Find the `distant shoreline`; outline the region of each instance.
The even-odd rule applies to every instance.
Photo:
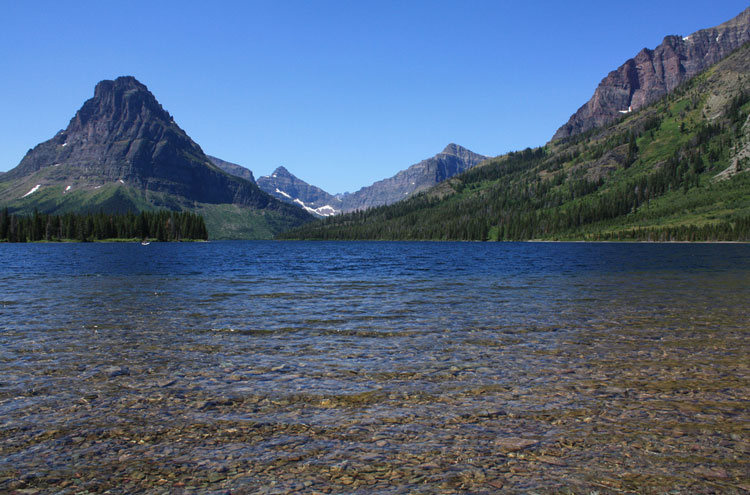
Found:
[[[343,243],[352,242],[372,242],[385,243],[408,242],[451,243],[475,243],[498,244],[527,243],[540,243],[561,244],[565,243],[588,244],[750,244],[750,241],[654,241],[632,240],[544,240],[534,239],[530,240],[502,241],[456,240],[408,239],[401,240],[397,239],[362,239],[358,240],[346,239],[341,240],[333,239],[324,240],[320,239],[207,239],[182,239],[161,241],[149,239],[148,243],[191,243],[226,242],[270,241],[275,242],[308,242],[312,243],[327,242]],[[74,239],[27,241],[23,242],[11,242],[4,240],[0,240],[0,244],[85,244],[104,243],[109,244],[142,243],[142,239],[119,239],[113,238],[82,241]]]
[[[501,241],[491,240],[447,240],[425,239],[271,239],[275,242],[381,242],[420,242],[443,243],[485,243],[489,244],[516,243],[579,243],[602,244],[606,243],[619,244],[750,244],[750,241],[728,241],[724,240],[720,241],[686,241],[682,240],[676,241],[655,241],[633,240],[542,240],[538,239],[524,240],[505,240]],[[232,240],[228,239],[215,239],[218,241],[243,241],[239,239]]]

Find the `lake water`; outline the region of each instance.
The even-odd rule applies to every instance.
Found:
[[[0,244],[0,492],[37,493],[690,493],[748,493],[750,481],[750,244],[382,243],[211,242],[179,244]]]

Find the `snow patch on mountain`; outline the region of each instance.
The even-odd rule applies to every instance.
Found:
[[[41,185],[39,184],[37,184],[29,191],[24,195],[21,197],[24,198],[34,193],[39,189]]]
[[[290,195],[285,192],[280,190],[281,189],[275,188],[275,192],[282,195],[287,198],[292,199],[293,199]]]

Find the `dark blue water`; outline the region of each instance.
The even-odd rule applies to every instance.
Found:
[[[347,441],[338,436],[301,442],[295,450],[319,453],[321,464],[369,455],[391,460],[407,452],[438,465],[455,455],[456,438],[445,433],[447,424],[481,416],[481,411],[516,409],[523,413],[591,407],[591,398],[571,391],[609,383],[629,363],[639,362],[652,379],[664,380],[665,369],[651,369],[660,356],[688,359],[710,366],[742,366],[717,361],[715,356],[747,352],[750,287],[750,246],[737,244],[391,243],[214,242],[178,244],[54,244],[0,245],[0,448],[0,490],[24,471],[44,473],[71,467],[70,454],[94,478],[105,476],[95,459],[122,457],[109,438],[100,449],[94,440],[83,449],[62,446],[68,440],[119,427],[132,436],[156,424],[166,431],[198,423],[221,429],[224,422],[277,424],[281,430],[302,425],[329,429],[369,428],[381,435],[375,443]],[[553,423],[498,423],[475,421],[463,431],[480,459],[494,450],[477,439],[502,435],[553,438],[561,432]],[[150,455],[169,465],[179,453],[191,461],[227,459],[194,439],[180,447],[171,441],[155,442]],[[434,479],[377,481],[371,491],[409,493],[425,482],[424,493],[451,480],[434,474]],[[277,447],[246,440],[236,459],[259,464],[278,462]],[[382,429],[393,419],[423,440],[397,444]],[[245,479],[239,475],[220,486],[239,488],[264,486],[257,474]],[[542,475],[517,488],[554,486]],[[713,352],[706,347],[706,334],[720,337]],[[143,403],[134,418],[126,410],[129,403]],[[323,477],[323,487],[337,487],[335,480]],[[50,440],[34,440],[35,435],[51,435]],[[501,467],[484,465],[484,473]],[[146,455],[137,450],[128,460]]]

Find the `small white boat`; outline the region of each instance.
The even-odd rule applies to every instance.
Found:
[[[146,240],[143,240],[141,243],[141,245],[146,246],[150,244],[150,241]]]

